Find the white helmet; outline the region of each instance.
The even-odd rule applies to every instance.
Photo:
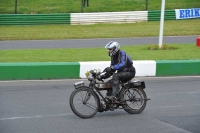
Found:
[[[117,50],[118,52],[120,48],[120,44],[119,43],[115,41],[112,41],[108,43],[105,47],[107,49],[111,49],[113,50],[109,51],[109,56],[111,56],[111,57],[115,55],[116,52],[117,54]]]

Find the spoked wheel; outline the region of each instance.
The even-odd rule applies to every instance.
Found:
[[[147,98],[146,94],[143,89],[135,88],[128,88],[130,89],[126,89],[122,90],[121,96],[121,100],[124,101],[125,101],[123,105],[122,106],[126,112],[130,113],[131,114],[138,114],[142,112],[145,108],[146,106]]]
[[[98,111],[99,107],[99,101],[97,97],[92,91],[85,87],[82,87],[78,89],[75,89],[72,93],[70,97],[70,106],[73,112],[78,116],[82,118],[90,118],[94,116]]]

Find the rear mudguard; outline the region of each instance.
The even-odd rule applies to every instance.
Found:
[[[137,81],[132,81],[128,83],[128,87],[133,88],[138,88],[145,89],[146,87],[145,82],[143,81],[135,80]]]

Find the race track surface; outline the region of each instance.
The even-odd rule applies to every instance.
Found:
[[[200,124],[200,98],[199,96],[200,92],[199,85],[200,77],[136,77],[135,79],[145,80],[147,88],[145,90],[150,101],[148,101],[146,108],[141,114],[134,114],[132,115],[127,113],[122,109],[100,113],[97,113],[92,119],[82,119],[76,116],[71,110],[69,104],[69,98],[74,88],[73,86],[74,82],[81,81],[76,79],[70,80],[39,80],[31,81],[33,80],[25,81],[0,81],[0,133],[105,133],[103,132],[110,133],[199,133],[200,129],[199,122]],[[87,80],[83,80],[88,84]]]

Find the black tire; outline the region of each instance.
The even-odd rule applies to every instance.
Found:
[[[121,102],[122,101],[126,100],[122,106],[125,111],[131,114],[138,114],[142,112],[145,108],[146,106],[147,98],[146,94],[143,89],[137,88],[131,88],[127,89],[123,88],[120,94],[121,98]]]
[[[82,118],[90,118],[92,117],[98,112],[99,108],[99,101],[97,96],[90,89],[86,87],[80,87],[82,88],[75,89],[72,93],[70,97],[70,106],[73,112],[78,116]]]

